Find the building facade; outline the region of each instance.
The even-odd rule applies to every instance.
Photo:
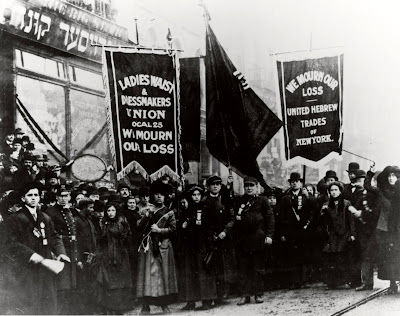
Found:
[[[103,81],[102,76],[102,45],[133,45],[129,42],[127,30],[112,21],[114,13],[110,0],[3,0],[0,4],[0,32],[2,44],[0,46],[0,139],[4,138],[5,134],[20,126],[35,144],[37,152],[46,152],[49,147],[47,143],[42,144],[32,131],[19,110],[19,100],[33,119],[48,136],[53,144],[70,160],[83,153],[92,153],[104,159],[107,164],[111,164],[107,141],[105,125],[106,119]],[[51,151],[49,157],[53,163],[65,162],[65,158]]]

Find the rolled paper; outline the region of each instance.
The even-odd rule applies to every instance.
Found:
[[[65,263],[60,261],[49,259],[44,259],[41,263],[43,266],[52,272],[56,274],[60,273],[63,269],[65,265]]]

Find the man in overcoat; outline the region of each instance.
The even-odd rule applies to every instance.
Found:
[[[207,235],[208,241],[208,248],[216,247],[215,256],[215,269],[217,284],[217,291],[218,299],[213,302],[216,304],[223,303],[223,299],[228,296],[230,288],[234,283],[236,274],[235,259],[232,230],[234,223],[234,218],[233,209],[223,204],[226,200],[221,196],[222,180],[219,176],[212,176],[207,179],[206,183],[208,188],[208,195],[202,201],[205,213],[206,227],[208,227]]]
[[[57,203],[52,207],[47,208],[46,212],[51,218],[54,224],[55,229],[60,235],[64,244],[66,252],[71,261],[58,276],[58,281],[57,288],[59,307],[59,313],[64,314],[74,314],[78,312],[77,310],[78,306],[74,303],[78,300],[77,283],[77,269],[81,269],[81,265],[78,260],[79,256],[78,251],[76,224],[76,220],[73,208],[70,202],[71,198],[70,191],[62,189],[56,193]]]
[[[262,281],[265,277],[265,245],[271,245],[274,232],[274,215],[266,197],[262,196],[258,196],[257,179],[250,177],[245,177],[244,182],[245,193],[238,201],[238,207],[235,211],[235,224],[234,228],[237,235],[237,247],[238,264],[240,287],[242,298],[237,304],[241,306],[250,302],[250,296],[254,296],[255,303],[262,303],[263,287]]]
[[[289,194],[285,196],[281,199],[281,214],[280,218],[281,222],[281,240],[286,246],[289,257],[292,272],[291,285],[292,288],[301,288],[304,284],[305,278],[304,273],[305,263],[307,259],[304,253],[307,251],[306,247],[311,247],[306,242],[306,238],[311,222],[311,217],[315,204],[301,191],[304,184],[304,180],[298,172],[293,172],[288,180],[291,187]]]
[[[56,232],[51,218],[46,214],[38,210],[38,205],[40,198],[40,191],[38,185],[34,183],[29,183],[22,190],[22,198],[23,205],[21,210],[11,215],[7,221],[8,234],[9,240],[9,256],[14,265],[10,268],[15,272],[14,283],[11,289],[14,295],[16,304],[15,308],[18,308],[18,313],[29,314],[55,314],[57,311],[57,297],[55,279],[54,273],[47,269],[43,264],[43,259],[52,259],[52,253],[57,256],[57,260],[69,261],[64,246],[60,237]]]

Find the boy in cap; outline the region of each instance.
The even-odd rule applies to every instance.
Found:
[[[239,236],[236,248],[238,252],[238,266],[240,278],[240,288],[242,297],[236,305],[242,305],[250,303],[250,296],[254,296],[255,303],[262,303],[263,288],[263,275],[265,275],[265,250],[264,245],[271,245],[274,232],[274,215],[271,207],[266,197],[258,196],[258,182],[255,178],[249,177],[244,177],[244,186],[245,194],[239,198],[237,206],[239,206],[235,213],[235,230]]]

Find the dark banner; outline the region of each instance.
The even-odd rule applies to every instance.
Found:
[[[110,148],[114,158],[118,181],[133,171],[138,171],[147,179],[154,180],[166,174],[175,180],[179,180],[179,171],[181,164],[179,142],[179,99],[177,85],[179,79],[175,66],[177,62],[174,56],[166,54],[159,54],[113,51],[105,51],[104,74],[108,90],[106,97]]]
[[[184,161],[200,161],[200,58],[196,57],[194,58],[186,58],[180,59],[180,99],[181,117],[180,115],[182,130],[180,139],[182,146],[182,154]]]
[[[342,131],[343,105],[343,54],[338,56],[291,61],[277,61],[281,105],[284,124],[285,146],[286,156],[288,160],[298,156],[313,161],[318,161],[332,152],[341,154],[343,137]]]

